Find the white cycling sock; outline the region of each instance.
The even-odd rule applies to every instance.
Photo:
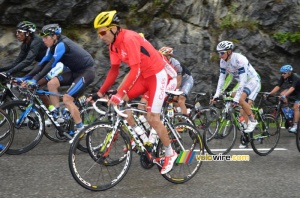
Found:
[[[165,156],[172,156],[173,154],[173,150],[171,146],[171,144],[167,145],[169,146],[164,147],[165,149]]]

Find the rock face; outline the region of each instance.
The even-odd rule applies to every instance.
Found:
[[[163,46],[174,46],[174,55],[180,62],[191,70],[195,80],[194,91],[214,92],[217,83],[219,72],[219,60],[215,48],[218,42],[225,40],[232,40],[236,46],[235,50],[247,56],[251,63],[262,77],[262,91],[270,91],[279,78],[279,69],[282,65],[289,64],[293,65],[296,72],[299,72],[300,54],[299,41],[293,42],[289,41],[281,43],[274,38],[274,34],[280,32],[289,32],[293,33],[300,32],[299,28],[300,0],[266,0],[262,1],[256,0],[249,1],[243,0],[160,0],[114,0],[110,1],[98,0],[64,0],[48,1],[38,0],[34,1],[24,0],[0,0],[0,19],[1,23],[0,30],[0,48],[1,66],[10,63],[19,51],[19,44],[14,37],[15,25],[21,20],[29,20],[37,24],[38,28],[48,23],[59,23],[63,29],[63,33],[76,41],[92,54],[96,61],[97,71],[97,79],[91,87],[100,85],[109,67],[109,60],[106,46],[97,36],[93,27],[94,17],[100,12],[106,10],[117,10],[122,20],[122,26],[145,34],[146,38],[158,49]],[[126,70],[122,68],[121,79]]]

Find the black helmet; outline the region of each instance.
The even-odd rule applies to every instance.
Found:
[[[42,29],[40,35],[44,37],[44,36],[51,35],[55,35],[53,34],[60,35],[62,31],[61,27],[57,24],[47,24],[49,25],[45,25]]]
[[[27,21],[23,21],[19,23],[16,27],[18,29],[20,29],[28,32],[33,33],[36,31],[36,25],[34,23]]]

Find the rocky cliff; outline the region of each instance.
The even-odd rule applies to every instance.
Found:
[[[0,48],[1,66],[8,64],[18,52],[19,45],[14,36],[16,23],[23,20],[29,20],[37,24],[38,28],[48,23],[59,23],[63,29],[63,33],[75,40],[91,53],[96,60],[97,70],[97,79],[92,86],[99,85],[109,67],[109,61],[106,45],[101,42],[93,28],[93,19],[101,11],[114,9],[118,11],[121,19],[122,26],[145,34],[145,36],[157,49],[163,46],[173,46],[175,57],[192,71],[195,81],[194,91],[200,91],[211,92],[215,89],[219,73],[218,56],[214,49],[220,40],[232,40],[236,46],[235,50],[247,56],[251,63],[261,75],[264,92],[270,90],[279,77],[279,67],[285,64],[292,64],[297,72],[299,72],[300,49],[298,36],[299,28],[300,0],[254,0],[250,1],[244,0],[127,0],[55,0],[51,1],[39,0],[32,1],[28,0],[0,0]],[[280,33],[276,38],[273,36]]]

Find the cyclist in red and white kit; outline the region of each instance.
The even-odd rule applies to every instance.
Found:
[[[124,29],[119,26],[119,19],[115,10],[113,11],[102,12],[94,19],[94,27],[97,31],[100,38],[102,40],[107,44],[109,48],[111,67],[103,84],[97,93],[97,97],[93,96],[93,100],[99,97],[103,97],[103,95],[113,84],[116,80],[118,76],[121,62],[125,63],[130,67],[130,71],[126,78],[119,87],[116,94],[111,97],[109,103],[115,104],[119,104],[122,100],[125,94],[131,99],[135,98],[149,91],[149,98],[147,108],[147,119],[151,127],[153,127],[157,132],[165,148],[165,160],[160,174],[166,174],[171,170],[178,154],[172,149],[168,135],[165,127],[160,120],[161,109],[163,104],[168,80],[167,74],[164,68],[166,63],[163,60],[159,52],[144,38],[137,33],[128,29]]]

